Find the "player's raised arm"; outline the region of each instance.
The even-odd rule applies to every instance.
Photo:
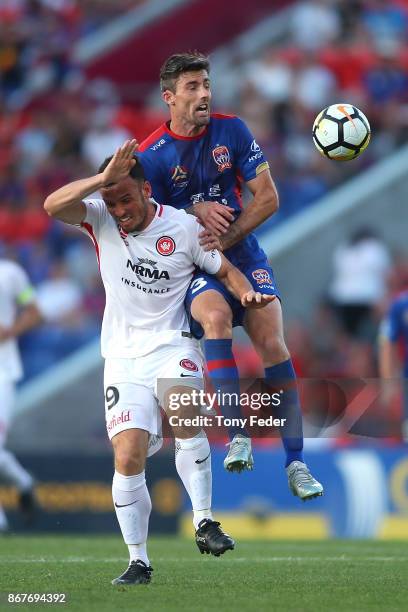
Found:
[[[55,191],[48,196],[44,203],[44,208],[49,215],[55,218],[70,224],[79,224],[85,219],[86,213],[86,209],[83,199],[101,188],[118,182],[126,177],[135,163],[134,154],[137,144],[136,140],[128,140],[120,147],[116,151],[112,159],[103,172],[91,177],[72,182]]]
[[[234,221],[233,208],[217,202],[209,201],[204,201],[202,202],[198,202],[186,209],[187,213],[195,215],[206,229],[208,231],[217,236],[220,236],[228,231],[230,224]]]
[[[222,224],[216,216],[212,218],[211,224],[203,223],[206,228],[200,233],[200,243],[207,251],[214,247],[214,236],[220,236],[221,250],[226,250],[241,240],[278,210],[278,194],[275,185],[268,169],[266,169],[253,179],[246,183],[254,197],[247,206],[241,213],[235,222],[231,223],[224,217]]]
[[[254,291],[251,285],[245,276],[221,254],[221,266],[219,270],[215,275],[240,302],[241,302],[242,306],[252,308],[262,308],[274,300],[276,296],[272,295],[263,294]]]
[[[221,240],[224,250],[229,248],[241,240],[278,210],[279,203],[277,190],[268,168],[266,168],[253,179],[246,183],[253,196],[253,198],[242,212],[235,222],[231,224],[227,232],[223,235]]]

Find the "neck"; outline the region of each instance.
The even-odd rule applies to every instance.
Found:
[[[169,126],[171,131],[179,136],[189,137],[193,137],[198,136],[204,132],[207,126],[199,126],[193,125],[182,118],[171,117],[170,124]]]

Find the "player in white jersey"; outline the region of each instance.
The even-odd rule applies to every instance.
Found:
[[[35,502],[32,477],[20,464],[12,453],[4,448],[11,421],[15,395],[15,385],[22,377],[23,371],[17,343],[17,337],[35,326],[41,321],[41,315],[35,301],[34,291],[24,270],[17,264],[9,260],[0,258],[0,479],[4,479],[16,486],[19,492],[19,504],[27,522],[32,518],[35,507]],[[6,516],[0,505],[0,532],[5,532],[8,528]]]
[[[170,394],[190,397],[191,389],[202,389],[202,361],[197,341],[191,337],[184,307],[184,298],[196,266],[216,275],[245,306],[263,307],[274,298],[254,292],[245,277],[216,250],[205,252],[199,244],[198,235],[201,229],[195,218],[150,199],[152,189],[144,177],[142,166],[134,156],[136,140],[127,142],[102,164],[97,175],[68,184],[50,195],[43,204],[48,214],[65,222],[79,226],[94,242],[106,295],[106,306],[102,325],[101,344],[102,354],[105,359],[105,411],[107,430],[113,446],[115,458],[115,471],[112,490],[115,509],[124,540],[129,549],[130,563],[128,569],[112,584],[137,584],[150,582],[152,569],[147,555],[146,544],[151,503],[145,480],[145,459],[160,446],[161,422],[159,404],[167,411]],[[192,502],[196,542],[200,550],[217,556],[234,547],[234,542],[213,519],[211,511],[211,468],[210,449],[204,429],[186,421],[197,413],[190,403],[177,411],[177,422],[173,427],[176,444],[176,468]],[[86,199],[99,189],[103,199]]]

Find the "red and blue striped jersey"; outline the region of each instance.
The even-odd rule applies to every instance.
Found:
[[[255,178],[259,173],[268,168],[268,163],[255,139],[243,121],[235,116],[212,114],[208,125],[201,135],[194,137],[183,137],[172,132],[166,123],[161,126],[140,144],[139,151],[146,178],[152,185],[154,199],[160,203],[170,205],[178,209],[186,208],[199,201],[217,201],[234,208],[236,217],[240,214],[242,207],[242,183]],[[256,238],[251,234],[241,244],[241,251],[257,247]],[[235,246],[228,251],[236,250]]]

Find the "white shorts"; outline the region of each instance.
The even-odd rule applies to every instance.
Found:
[[[135,428],[146,430],[150,435],[149,447],[154,444],[154,437],[161,437],[161,418],[160,407],[163,403],[164,395],[168,389],[176,385],[189,387],[200,390],[204,388],[203,373],[203,361],[198,342],[192,339],[185,338],[178,346],[166,345],[157,349],[153,353],[137,358],[109,358],[105,359],[104,378],[105,414],[107,432],[110,439],[118,433],[125,430]],[[149,449],[148,456],[157,450]]]
[[[5,444],[11,420],[12,412],[15,402],[15,386],[14,382],[0,380],[0,448],[2,448]]]

